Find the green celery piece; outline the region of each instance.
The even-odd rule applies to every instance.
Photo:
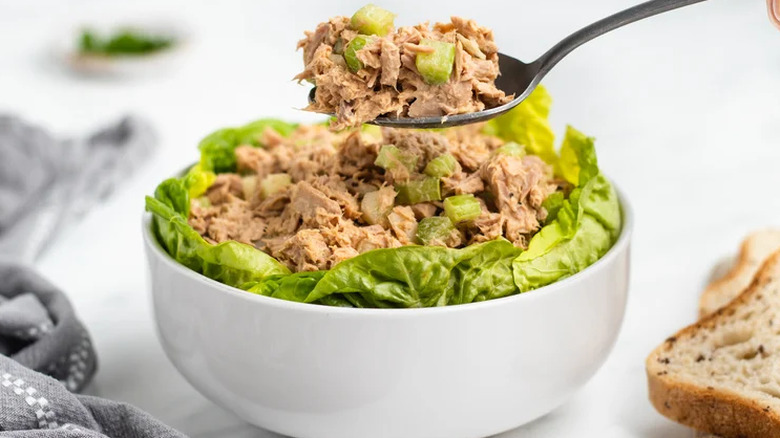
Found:
[[[349,69],[354,73],[363,68],[363,63],[357,58],[357,52],[365,46],[369,41],[368,37],[360,35],[358,35],[348,42],[345,48],[343,56]]]
[[[446,198],[443,203],[445,214],[454,224],[467,221],[471,221],[478,218],[482,212],[479,201],[471,194],[465,194],[461,195],[457,195]]]
[[[251,200],[257,188],[258,180],[257,175],[247,175],[241,177],[242,190],[244,197],[243,199],[247,200]]]
[[[260,193],[262,200],[282,190],[286,187],[291,184],[291,178],[289,174],[283,173],[279,173],[277,174],[271,174],[265,177],[260,183]]]
[[[508,142],[496,149],[496,153],[502,154],[514,157],[522,157],[526,155],[525,148],[521,145],[515,142]]]
[[[418,157],[400,150],[400,149],[392,145],[383,145],[380,149],[374,164],[386,170],[392,170],[402,165],[411,171],[415,169],[417,165]]]
[[[446,153],[431,160],[425,167],[424,172],[428,176],[440,178],[444,177],[448,177],[455,173],[459,162],[449,153]]]
[[[455,44],[427,39],[422,39],[420,45],[434,48],[434,53],[417,53],[415,63],[417,68],[425,82],[431,85],[442,85],[448,81],[452,72],[455,56]]]
[[[351,17],[350,23],[350,27],[362,34],[384,36],[393,30],[395,14],[378,6],[372,4],[368,4],[360,9]]]
[[[444,239],[452,233],[454,226],[452,222],[449,218],[442,216],[433,216],[435,217],[424,218],[419,222],[417,230],[417,239],[425,245],[428,245],[431,241]]]
[[[440,182],[439,178],[429,177],[416,180],[411,180],[396,184],[395,187],[398,194],[396,199],[399,204],[406,205],[411,205],[424,202],[441,200]]]

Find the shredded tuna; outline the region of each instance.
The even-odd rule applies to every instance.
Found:
[[[305,32],[305,38],[298,42],[298,48],[303,50],[304,70],[294,77],[299,81],[308,80],[316,84],[315,101],[305,109],[312,111],[336,114],[336,119],[331,126],[337,130],[361,124],[381,116],[406,116],[415,117],[453,115],[478,111],[506,103],[513,98],[497,88],[494,82],[499,75],[498,54],[492,31],[469,20],[452,16],[449,23],[436,23],[431,30],[427,23],[399,28],[383,37],[370,36],[366,45],[355,53],[362,66],[357,72],[350,71],[342,55],[344,48],[358,34],[349,27],[349,17],[336,17],[320,25],[312,32]],[[453,43],[456,47],[456,55],[452,75],[447,83],[440,85],[430,85],[423,80],[415,64],[416,55],[434,52],[434,48],[420,43],[424,39]]]
[[[322,126],[300,126],[286,138],[269,130],[253,141],[258,145],[236,147],[237,173],[221,173],[204,195],[191,201],[189,224],[209,242],[216,243],[233,240],[252,245],[275,257],[294,271],[328,270],[340,262],[370,250],[418,244],[417,229],[421,219],[444,215],[441,201],[422,202],[414,205],[400,205],[394,185],[400,181],[398,175],[374,164],[383,145],[394,145],[401,153],[418,158],[411,168],[402,167],[408,177],[419,178],[430,161],[444,154],[451,154],[456,160],[453,174],[440,180],[442,199],[452,195],[473,194],[480,203],[482,213],[477,219],[458,225],[449,235],[427,244],[455,248],[503,237],[523,248],[541,226],[547,214],[542,204],[552,192],[571,190],[570,185],[552,176],[552,168],[535,155],[513,156],[496,151],[506,142],[482,132],[481,125],[434,131],[382,129],[371,133],[352,130],[333,132]],[[269,193],[261,191],[264,179],[287,173],[290,182]],[[414,32],[406,34],[413,40]]]
[[[410,206],[396,206],[388,215],[388,222],[396,238],[404,245],[414,244],[416,240],[416,233],[418,224],[414,212]]]
[[[431,203],[419,203],[411,206],[412,210],[414,213],[416,219],[419,220],[426,218],[432,217],[436,214],[437,206]]]
[[[296,233],[291,237],[280,237],[267,240],[267,247],[271,254],[280,261],[286,264],[291,270],[298,271],[314,271],[322,269],[328,269],[332,253],[321,233],[317,230],[311,229],[302,229]]]
[[[481,175],[494,197],[494,201],[503,219],[505,236],[518,246],[524,247],[530,234],[540,229],[540,223],[546,216],[546,212],[541,205],[543,201],[555,188],[549,181],[552,176],[547,165],[539,158],[535,156],[516,157],[503,154],[498,154],[482,165]]]

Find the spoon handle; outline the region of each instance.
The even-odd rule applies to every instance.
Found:
[[[706,0],[651,0],[622,11],[600,20],[577,31],[565,38],[549,50],[533,63],[537,65],[538,71],[536,78],[540,79],[562,59],[572,51],[581,45],[595,38],[615,29],[642,19],[685,6],[701,2]]]

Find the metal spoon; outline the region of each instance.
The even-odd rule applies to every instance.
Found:
[[[404,118],[380,117],[368,123],[376,125],[403,128],[442,128],[486,121],[510,110],[526,99],[550,70],[562,59],[577,47],[601,35],[630,23],[674,9],[701,2],[706,0],[650,0],[605,18],[585,27],[565,38],[532,63],[526,63],[499,52],[499,65],[502,73],[496,81],[496,85],[508,95],[514,94],[516,97],[510,102],[500,106],[477,112],[437,117]],[[316,87],[309,92],[309,101],[314,102]]]

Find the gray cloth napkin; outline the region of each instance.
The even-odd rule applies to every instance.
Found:
[[[14,117],[0,115],[0,435],[24,438],[48,437],[57,438],[84,437],[148,438],[185,436],[128,404],[75,394],[92,379],[97,367],[96,357],[89,334],[76,316],[66,296],[54,286],[41,278],[28,266],[36,257],[66,226],[103,198],[148,156],[156,142],[151,127],[139,119],[127,118],[84,139],[59,141],[42,130]]]
[[[76,219],[97,202],[103,199],[140,164],[148,157],[156,142],[153,129],[142,120],[134,117],[128,117],[83,139],[58,140],[39,127],[29,124],[14,116],[0,115],[0,256],[10,257],[15,260],[33,261],[37,256],[65,225]]]
[[[96,367],[95,353],[86,330],[76,318],[72,308],[64,294],[26,267],[8,262],[0,262],[0,348],[11,350],[9,358],[0,354],[0,431],[0,435],[28,438],[112,437],[117,438],[174,438],[185,437],[181,433],[164,425],[147,414],[129,405],[89,396],[77,395],[71,392],[81,389],[93,374]]]

